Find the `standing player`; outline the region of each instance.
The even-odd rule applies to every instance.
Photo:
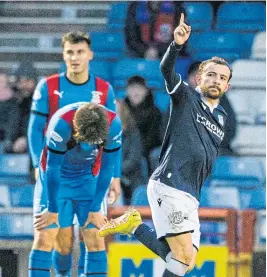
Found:
[[[35,191],[34,212],[35,216],[34,225],[35,229],[33,246],[29,259],[29,277],[49,277],[52,263],[52,250],[60,227],[66,228],[72,226],[74,214],[76,214],[80,225],[84,227],[82,231],[87,249],[84,274],[94,277],[107,277],[107,260],[104,243],[100,246],[96,244],[95,238],[98,234],[98,228],[106,222],[106,218],[100,210],[101,204],[110,183],[121,144],[121,123],[119,118],[115,113],[101,105],[84,102],[78,102],[64,107],[58,110],[51,119],[47,130],[41,157]],[[92,247],[95,251],[91,252]]]
[[[198,209],[201,186],[210,173],[218,152],[219,146],[224,136],[224,125],[227,115],[219,104],[219,98],[228,90],[232,72],[226,61],[217,57],[201,62],[197,78],[198,87],[194,89],[188,86],[175,71],[174,66],[180,50],[191,34],[191,27],[184,23],[184,16],[182,13],[179,26],[174,30],[174,40],[170,45],[161,62],[161,70],[166,82],[166,88],[171,98],[171,105],[170,116],[160,156],[159,165],[150,178],[147,191],[156,233],[143,223],[137,210],[127,212],[121,217],[111,221],[102,228],[99,235],[103,236],[117,232],[134,233],[135,237],[167,262],[163,277],[183,276],[194,267],[200,240]]]
[[[66,64],[67,71],[60,74],[53,75],[40,81],[34,93],[28,132],[29,147],[33,162],[34,167],[38,168],[43,143],[43,139],[46,127],[53,114],[60,108],[72,103],[80,101],[92,102],[101,104],[114,111],[115,111],[115,100],[113,90],[109,83],[89,73],[89,63],[93,58],[93,53],[91,50],[91,42],[87,34],[77,32],[72,32],[64,35],[62,39],[63,57]],[[67,228],[61,228],[58,234],[53,257],[55,270],[59,274],[64,270],[66,277],[71,268],[71,253],[73,241],[73,227]],[[115,169],[114,178],[112,184],[115,184],[110,190],[118,198],[120,186],[120,164],[118,163]],[[79,270],[82,274],[84,267],[84,255],[85,251],[83,241],[80,244]],[[103,238],[96,238],[96,245],[103,245]]]

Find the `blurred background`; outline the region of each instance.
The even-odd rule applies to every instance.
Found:
[[[261,277],[266,276],[266,135],[266,1],[203,1],[199,2],[185,1],[119,1],[0,1],[0,277],[27,277],[28,256],[33,238],[32,213],[34,183],[27,147],[26,133],[32,95],[38,81],[43,77],[66,70],[62,60],[61,37],[66,32],[77,30],[89,33],[95,58],[90,64],[90,71],[113,84],[119,114],[124,124],[124,142],[122,176],[122,196],[109,210],[109,216],[120,215],[128,205],[139,206],[148,224],[152,224],[146,193],[146,185],[149,176],[156,166],[168,117],[169,100],[159,68],[160,60],[173,38],[173,30],[178,24],[181,11],[186,14],[186,22],[192,26],[192,34],[176,63],[176,69],[185,81],[193,85],[198,63],[215,55],[225,58],[233,68],[231,88],[221,102],[229,115],[225,138],[211,175],[203,187],[199,213],[201,221],[201,247],[196,269],[186,276],[219,277]],[[109,241],[109,277],[157,277],[162,275],[164,264],[135,240],[124,236],[116,236]]]

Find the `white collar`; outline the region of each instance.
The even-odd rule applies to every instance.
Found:
[[[213,110],[218,107],[219,103],[219,99],[215,105],[210,104],[203,95],[201,90],[200,87],[197,86],[195,89],[201,96],[202,103],[203,101],[209,108],[212,113],[213,113]]]

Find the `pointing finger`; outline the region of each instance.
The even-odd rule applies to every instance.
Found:
[[[184,22],[184,13],[181,13],[180,22],[180,24],[183,24]]]

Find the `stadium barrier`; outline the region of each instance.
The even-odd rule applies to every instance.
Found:
[[[208,221],[225,222],[227,226],[226,233],[215,235],[225,236],[226,241],[225,245],[201,245],[197,260],[196,268],[185,276],[192,277],[196,276],[207,277],[252,277],[252,255],[254,243],[255,210],[238,211],[234,209],[225,209],[199,208],[199,216],[201,221]],[[109,237],[107,242],[109,253],[109,277],[157,277],[161,276],[165,266],[162,260],[144,246],[136,242],[114,242],[113,237]],[[116,207],[108,209],[108,218],[114,218],[123,214],[127,207]],[[146,220],[151,220],[151,211],[149,207],[138,207],[143,219]]]

